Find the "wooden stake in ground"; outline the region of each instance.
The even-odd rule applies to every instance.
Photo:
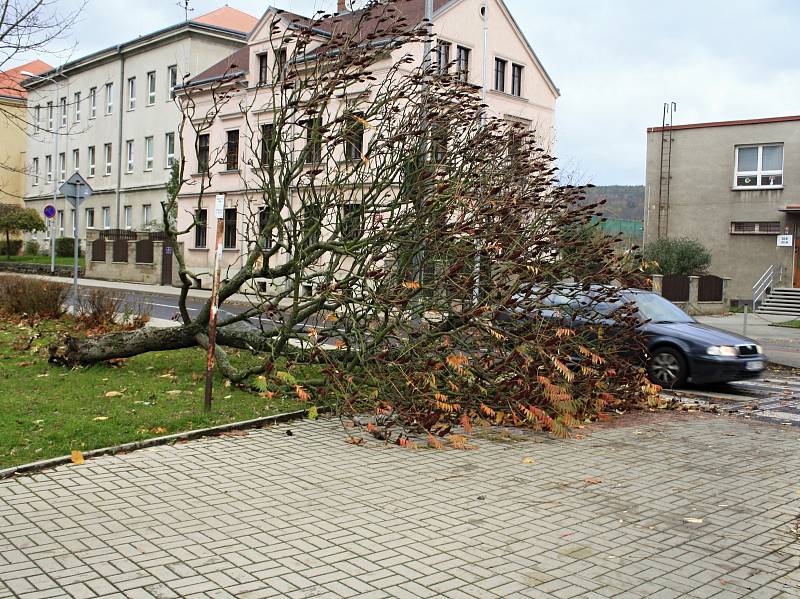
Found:
[[[224,229],[224,194],[218,194],[216,198],[215,212],[216,228],[214,262],[214,269],[208,330],[208,347],[206,380],[204,402],[204,410],[210,413],[212,402],[213,378],[216,337],[216,329],[218,309],[218,295],[220,279],[221,265],[222,241]]]

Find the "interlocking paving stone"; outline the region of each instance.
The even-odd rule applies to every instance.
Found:
[[[326,421],[292,423],[292,438],[280,427],[251,432],[245,437],[207,439],[101,458],[0,482],[0,597],[167,597],[412,598],[652,597],[657,598],[800,597],[800,544],[794,528],[800,523],[800,439],[797,429],[727,417],[666,415],[639,419],[594,431],[584,440],[558,441],[530,433],[524,441],[503,444],[477,439],[478,451],[409,451],[373,443],[365,447],[348,446],[339,424]],[[535,464],[523,464],[522,457],[534,457]]]

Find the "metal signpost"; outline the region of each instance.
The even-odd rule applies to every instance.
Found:
[[[78,229],[79,219],[79,208],[81,204],[93,194],[93,190],[79,173],[75,172],[59,189],[66,199],[72,206],[75,212],[75,216],[73,224],[73,244],[74,248],[73,279],[73,314],[77,313],[78,307],[78,271],[79,249]]]
[[[214,270],[212,286],[208,338],[208,348],[206,381],[204,403],[204,411],[211,411],[213,383],[214,356],[216,340],[216,327],[218,308],[218,296],[220,280],[222,245],[222,240],[224,229],[224,210],[225,194],[217,194],[215,200],[215,217],[216,227],[214,261]]]

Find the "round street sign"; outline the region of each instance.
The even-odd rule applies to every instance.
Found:
[[[45,217],[49,219],[51,219],[55,217],[56,211],[55,207],[51,204],[47,204],[44,208],[43,212]]]

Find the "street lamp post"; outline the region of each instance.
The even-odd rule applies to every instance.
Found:
[[[58,105],[58,95],[60,91],[57,81],[53,78],[47,76],[37,75],[27,71],[21,71],[20,74],[26,77],[49,81],[56,84],[52,105],[54,112],[54,120],[52,129],[53,139],[53,155],[51,161],[51,166],[53,177],[53,206],[56,207],[56,203],[58,190],[58,172],[57,174],[59,156],[58,151],[58,131],[60,124],[55,114],[55,110]],[[58,216],[58,211],[51,222],[50,258],[51,256],[51,274],[55,273],[56,251],[56,231]],[[66,209],[62,214],[62,225],[66,215]],[[66,154],[65,156],[65,170],[66,168]],[[73,241],[77,244],[77,238]]]

